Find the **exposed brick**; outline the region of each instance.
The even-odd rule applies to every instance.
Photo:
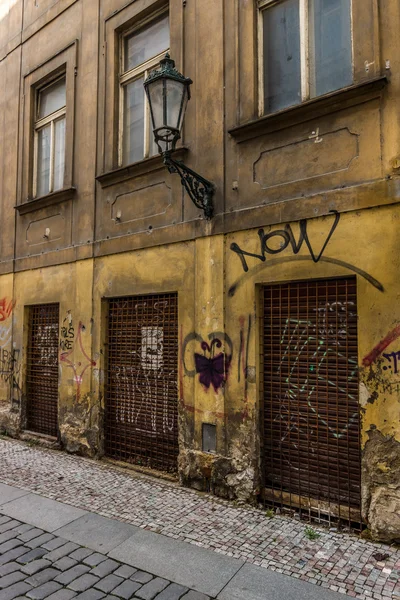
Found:
[[[168,586],[170,582],[162,578],[156,577],[151,581],[143,586],[140,590],[136,592],[136,596],[144,600],[152,600],[163,590]]]

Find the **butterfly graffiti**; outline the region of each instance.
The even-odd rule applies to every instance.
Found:
[[[195,353],[194,355],[196,372],[199,374],[199,382],[208,389],[212,385],[216,393],[226,380],[231,360],[231,356],[227,356],[224,352],[220,352],[215,356],[215,349],[223,347],[220,339],[214,338],[209,345],[206,341],[202,341],[201,346],[204,354]]]

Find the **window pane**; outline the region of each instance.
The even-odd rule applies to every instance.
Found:
[[[42,118],[58,110],[66,105],[66,93],[65,78],[64,78],[57,81],[39,92],[38,114],[38,118]]]
[[[264,112],[272,112],[299,103],[301,98],[300,45],[299,0],[285,0],[263,11],[263,26]]]
[[[124,149],[123,156],[125,165],[143,159],[144,155],[144,103],[145,95],[143,85],[143,77],[128,84],[124,87],[124,129],[123,133]]]
[[[351,0],[311,0],[310,25],[310,76],[311,96],[315,97],[346,86],[351,84],[353,79],[352,74],[351,25]]]
[[[153,22],[146,27],[126,38],[124,44],[124,71],[127,71],[139,65],[169,48],[169,16],[167,15],[158,20]]]
[[[65,153],[65,118],[55,121],[54,132],[54,180],[53,191],[58,190],[63,188],[64,182]]]
[[[36,195],[41,196],[49,193],[49,189],[50,184],[49,180],[50,176],[50,161],[51,139],[51,126],[49,125],[38,131],[37,165],[37,186]]]

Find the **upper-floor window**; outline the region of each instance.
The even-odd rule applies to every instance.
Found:
[[[259,0],[261,70],[260,109],[261,114],[271,113],[352,84],[353,75],[351,16],[351,0]]]
[[[169,48],[169,16],[165,11],[148,22],[126,32],[121,36],[120,69],[120,119],[119,152],[119,165],[127,165],[158,153],[157,147],[153,138],[151,127],[150,113],[147,100],[144,92],[143,83],[149,72],[157,67]]]
[[[64,75],[55,81],[37,90],[36,97],[34,132],[34,197],[45,195],[63,188],[64,184],[65,156],[66,90],[66,77]]]

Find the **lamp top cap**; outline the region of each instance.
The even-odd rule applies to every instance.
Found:
[[[175,67],[175,62],[170,56],[168,52],[167,52],[164,58],[160,60],[160,69],[151,71],[144,83],[145,85],[149,83],[154,80],[161,78],[168,78],[177,80],[188,85],[192,84],[193,82],[191,79],[186,77],[178,71]]]

